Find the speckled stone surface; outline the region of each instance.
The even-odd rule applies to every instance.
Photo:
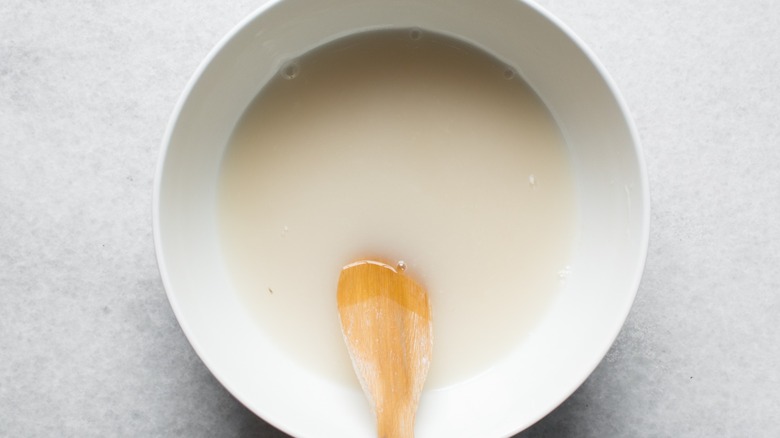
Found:
[[[192,73],[214,44],[262,1],[216,1],[50,2],[7,0],[0,2],[0,437],[100,436],[285,437],[247,410],[220,386],[190,348],[168,305],[155,262],[151,221],[152,184],[161,138],[175,102]],[[651,0],[538,0],[540,4],[575,31],[604,64],[625,97],[641,136],[651,184],[652,224],[646,271],[633,309],[613,348],[586,383],[556,410],[518,437],[623,437],[780,436],[780,116],[780,2],[764,0],[733,2]]]

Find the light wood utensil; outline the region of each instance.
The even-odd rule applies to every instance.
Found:
[[[337,300],[343,334],[357,375],[364,391],[375,413],[379,438],[412,438],[414,434],[414,420],[421,392],[430,365],[432,345],[432,329],[431,312],[427,292],[411,278],[393,267],[380,262],[370,261],[359,261],[344,267],[339,278]]]

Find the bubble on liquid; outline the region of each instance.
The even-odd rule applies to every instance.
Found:
[[[565,280],[569,278],[569,277],[572,273],[570,266],[566,266],[566,267],[558,271],[558,276],[560,280]]]
[[[417,28],[414,28],[409,31],[409,38],[416,41],[421,39],[423,34],[421,29]]]
[[[298,63],[294,61],[285,64],[282,68],[280,72],[281,75],[284,79],[291,80],[295,78],[299,75],[300,71],[300,67]]]
[[[289,228],[288,226],[284,226],[281,233],[281,236],[284,237],[286,236],[289,230]]]
[[[537,183],[535,175],[531,174],[528,176],[529,186],[533,189],[535,189]]]
[[[405,262],[403,260],[399,260],[397,263],[397,270],[402,272],[406,270],[407,266]]]
[[[517,74],[517,72],[512,67],[506,66],[504,70],[503,75],[505,79],[510,80],[514,78]]]

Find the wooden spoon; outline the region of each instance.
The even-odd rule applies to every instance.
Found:
[[[339,278],[337,300],[343,334],[357,375],[364,392],[376,414],[378,438],[412,438],[414,434],[414,420],[421,392],[430,364],[432,344],[432,327],[430,305],[426,291],[412,279],[387,264],[373,261],[359,261],[344,267]]]

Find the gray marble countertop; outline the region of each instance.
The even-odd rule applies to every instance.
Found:
[[[49,2],[3,0],[0,11],[0,437],[96,436],[277,437],[285,436],[249,412],[220,386],[194,353],[182,333],[167,302],[156,264],[152,237],[151,202],[154,171],[165,126],[184,85],[215,42],[263,1],[235,0],[99,2],[80,0]],[[651,183],[651,236],[646,271],[633,309],[615,345],[585,384],[559,408],[518,437],[629,437],[780,436],[780,119],[780,2],[769,0],[721,1],[689,0],[539,0],[539,4],[557,16],[584,40],[611,73],[633,113],[643,145]]]

